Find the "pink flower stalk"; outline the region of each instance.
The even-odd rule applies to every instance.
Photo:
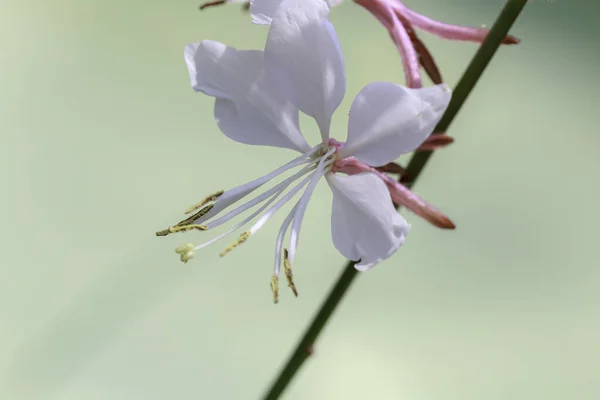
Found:
[[[415,12],[403,4],[401,0],[353,0],[373,14],[387,29],[401,56],[408,87],[420,88],[422,84],[420,66],[424,68],[434,83],[438,84],[443,81],[433,58],[422,42],[417,37],[414,28],[418,28],[443,38],[452,40],[482,42],[489,32],[487,29],[448,24],[435,20]],[[521,41],[513,36],[509,35],[504,39],[503,44],[517,44]]]
[[[353,175],[370,172],[376,174],[385,184],[394,203],[404,207],[426,220],[435,226],[444,229],[455,229],[455,224],[443,213],[427,203],[408,188],[398,181],[385,174],[381,169],[375,168],[367,165],[354,157],[347,157],[349,158],[340,159],[335,162],[331,171],[334,173],[344,173],[348,175]],[[329,146],[335,146],[338,152],[343,148],[344,143],[336,141],[335,139],[329,139]]]

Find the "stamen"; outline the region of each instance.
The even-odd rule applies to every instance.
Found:
[[[316,185],[320,179],[325,173],[331,169],[331,166],[335,160],[329,158],[336,150],[335,146],[327,152],[320,160],[316,171],[312,174],[312,179],[299,201],[294,216],[290,236],[289,259],[292,263],[295,256],[295,252],[298,244],[300,230],[304,214],[308,205],[310,198],[316,187]]]
[[[273,300],[274,304],[277,304],[278,302],[279,291],[278,282],[278,276],[276,276],[275,273],[272,277],[270,285],[271,289],[273,293]]]
[[[265,192],[246,203],[238,207],[219,218],[207,224],[208,227],[212,229],[226,222],[271,196],[275,193],[284,191],[292,182],[305,175],[316,168],[314,164],[309,164],[293,175],[289,177]]]
[[[222,257],[233,249],[246,241],[250,236],[254,234],[285,204],[303,187],[311,180],[314,174],[304,179],[290,191],[273,206],[269,210],[247,231],[241,234],[237,241],[233,243],[220,253],[221,258]]]
[[[241,222],[235,225],[225,232],[218,236],[206,242],[196,246],[195,250],[200,250],[200,249],[212,244],[230,234],[234,231],[238,229],[243,226],[267,208],[273,201],[279,197],[285,188],[277,193],[262,206],[248,217]]]
[[[194,245],[190,243],[186,243],[186,244],[180,246],[175,249],[176,254],[180,254],[180,258],[183,263],[185,263],[194,257]]]
[[[217,192],[210,195],[206,197],[201,201],[189,208],[183,213],[188,214],[198,209],[208,203],[216,201],[224,192],[225,191],[221,190]]]
[[[192,223],[196,220],[203,216],[213,209],[214,205],[215,204],[211,204],[201,209],[197,212],[191,216],[183,220],[176,224],[176,226],[180,226],[187,225]]]
[[[272,204],[285,190],[289,185],[289,184],[282,187],[264,204],[260,208],[254,212],[249,216],[242,221],[236,224],[225,232],[210,240],[197,246],[196,246],[195,250],[200,250],[200,249],[210,245],[227,236],[236,230],[245,225]],[[214,221],[209,228],[216,226],[216,221]],[[279,272],[277,267],[277,276]],[[291,221],[291,215],[290,218]]]
[[[217,215],[223,210],[240,200],[274,178],[280,175],[284,172],[288,170],[304,164],[313,164],[314,160],[310,157],[320,149],[320,145],[313,148],[309,151],[292,160],[286,164],[263,176],[250,182],[234,188],[225,192],[214,204],[214,208],[211,209],[210,212],[204,215],[198,220],[193,222],[200,224]]]
[[[293,276],[291,266],[288,255],[288,250],[284,248],[284,266],[286,277],[288,282],[288,286],[289,286],[296,297],[298,296],[298,293],[293,280]]]
[[[177,253],[181,255],[182,262],[186,262],[194,256],[194,252],[223,238],[247,223],[270,206],[295,180],[320,168],[322,177],[323,169],[335,161],[329,157],[336,149],[329,149],[327,153],[317,158],[312,158],[312,155],[323,148],[320,144],[306,153],[274,171],[254,181],[226,192],[219,192],[209,196],[194,207],[200,207],[208,202],[217,201],[213,204],[207,205],[199,210],[196,214],[165,230],[156,233],[160,236],[165,236],[171,233],[192,230],[206,230],[217,226],[223,223],[267,199],[266,203],[248,217],[225,232],[210,240],[195,247],[190,244],[183,245],[176,249]],[[287,193],[273,206],[247,231],[241,234],[237,240],[222,251],[219,255],[222,257],[246,241],[255,233],[286,203],[300,190],[314,178],[314,172],[309,176],[304,178]],[[268,181],[286,170],[302,164],[309,164],[296,173],[282,181],[269,190],[223,216],[207,224],[200,223],[212,217],[210,214],[214,215],[258,188]],[[290,286],[297,296],[291,273],[290,265],[286,265],[286,274]],[[284,233],[291,222],[297,204],[286,219]],[[278,279],[280,265],[276,265],[274,276]],[[274,295],[278,296],[278,285],[275,290]],[[279,243],[283,240],[278,238]]]
[[[222,257],[231,251],[238,246],[245,242],[250,236],[250,232],[248,231],[243,233],[242,233],[237,240],[222,251],[218,256]]]
[[[317,172],[314,172],[313,174],[307,177],[300,182],[263,215],[249,230],[252,235],[259,231],[270,218],[285,204],[301,189],[312,179]]]
[[[283,242],[285,234],[292,221],[295,211],[297,208],[298,203],[297,203],[289,212],[281,226],[276,239],[275,253],[274,266],[274,275],[279,276],[281,264]]]
[[[195,229],[200,230],[206,230],[209,228],[205,225],[197,224],[193,224],[194,221],[200,218],[210,211],[213,207],[215,206],[211,204],[203,208],[193,215],[181,221],[175,225],[164,230],[156,232],[156,236],[166,236],[171,233],[186,231]]]
[[[167,229],[162,231],[156,232],[157,237],[158,236],[165,236],[171,233],[184,232],[192,230],[195,230],[204,231],[208,229],[205,225],[195,224],[188,224],[190,225],[176,226],[170,227]]]

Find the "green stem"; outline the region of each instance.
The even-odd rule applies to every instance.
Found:
[[[527,0],[509,0],[506,4],[480,47],[455,88],[452,99],[444,115],[436,127],[435,132],[446,132],[451,123],[461,108],[495,53],[527,2]],[[349,261],[318,312],[314,318],[283,369],[266,394],[262,399],[267,400],[275,400],[279,398],[306,359],[310,356],[314,343],[357,275],[354,262]],[[407,167],[407,171],[412,180],[409,187],[416,181],[432,154],[432,152],[419,152],[412,157]]]

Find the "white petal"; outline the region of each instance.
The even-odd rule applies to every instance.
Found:
[[[295,106],[306,114],[315,118],[324,140],[329,139],[329,130],[332,114],[342,101],[345,91],[345,77],[343,57],[333,25],[328,20],[329,6],[325,0],[283,0],[273,18],[267,39],[265,50],[265,65],[269,78],[273,80],[277,86],[282,88]]]
[[[393,254],[404,242],[410,227],[404,219],[394,208],[388,191],[384,183],[374,173],[365,173],[349,176],[340,176],[330,173],[325,176],[333,193],[333,200],[331,221],[333,242],[338,251],[347,258],[354,261],[361,260],[354,266],[361,271],[365,271]]]
[[[254,24],[269,25],[270,24],[275,13],[277,9],[283,0],[251,0],[249,10],[252,17],[252,20]]]
[[[272,19],[279,6],[283,0],[250,0],[250,8],[249,10],[252,17],[253,23],[257,24],[266,25],[271,24]],[[326,0],[330,7],[338,6],[343,0]]]
[[[215,117],[222,132],[231,139],[246,144],[282,147],[304,152],[311,149],[300,133],[298,121],[298,110],[265,78],[264,61],[264,52],[256,50],[237,50],[217,42],[206,40],[186,46],[184,53],[190,76],[191,85],[196,90],[217,98],[215,104]]]
[[[448,106],[451,96],[451,92],[445,84],[418,89],[413,89],[386,82],[375,82],[364,87],[355,98],[350,109],[348,128],[348,137],[340,156],[344,157],[353,156],[365,163],[372,166],[380,166],[396,159],[402,154],[415,150],[432,132]]]

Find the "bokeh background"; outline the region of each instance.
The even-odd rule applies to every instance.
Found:
[[[331,243],[329,225],[331,195],[325,183],[320,184],[307,212],[294,274],[301,295],[296,299],[283,286],[279,305],[273,306],[269,285],[277,222],[269,223],[257,236],[221,260],[217,255],[227,240],[200,252],[193,261],[183,266],[172,251],[178,243],[202,241],[200,232],[157,239],[153,232],[179,220],[183,210],[214,190],[231,188],[274,169],[292,156],[281,149],[249,147],[230,141],[219,132],[212,116],[212,100],[190,89],[182,51],[186,43],[208,38],[240,48],[263,48],[266,28],[252,25],[236,5],[198,12],[198,0],[166,1],[4,0],[0,17],[0,183],[0,246],[0,399],[7,400],[257,399],[274,377],[345,263]],[[600,111],[598,69],[600,3],[586,0],[531,1],[511,32],[523,39],[521,45],[501,49],[450,129],[457,143],[433,156],[415,190],[450,215],[459,227],[453,232],[439,231],[413,215],[406,215],[414,226],[406,245],[392,258],[371,271],[360,275],[316,346],[314,354],[286,392],[284,399],[409,399],[413,400],[600,399],[600,272],[598,261]],[[399,58],[384,29],[361,8],[348,1],[330,14],[344,50],[348,80],[347,96],[333,119],[335,136],[343,141],[350,102],[362,86],[374,80],[404,81]],[[406,0],[409,7],[447,22],[490,26],[504,2],[499,0]],[[454,86],[477,47],[473,44],[448,42],[423,33],[448,83]],[[318,139],[315,126],[307,120],[302,125],[311,143]]]

